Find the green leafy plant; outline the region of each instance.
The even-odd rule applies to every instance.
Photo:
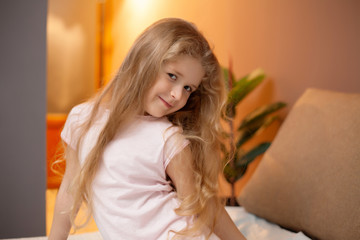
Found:
[[[228,131],[225,135],[225,141],[222,146],[223,155],[226,162],[224,170],[224,175],[226,179],[231,185],[231,197],[228,203],[230,205],[236,205],[234,186],[235,182],[241,178],[245,173],[250,163],[267,150],[271,143],[269,142],[262,142],[248,150],[243,149],[244,144],[255,136],[259,134],[278,118],[278,116],[274,116],[273,113],[286,106],[286,104],[282,102],[276,102],[257,108],[244,117],[244,119],[237,125],[235,121],[237,112],[236,108],[238,104],[262,82],[265,78],[264,70],[258,69],[240,79],[236,79],[230,69],[223,68],[223,72],[227,87],[229,91],[228,96],[225,119],[228,125]]]

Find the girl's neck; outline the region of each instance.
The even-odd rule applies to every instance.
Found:
[[[137,115],[137,118],[145,120],[153,120],[160,119],[162,118],[155,117],[149,114],[145,113],[146,114]]]

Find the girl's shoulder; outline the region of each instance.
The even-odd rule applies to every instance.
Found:
[[[93,102],[89,101],[77,105],[72,108],[68,115],[67,120],[68,122],[72,123],[76,123],[81,124],[88,120],[92,112],[93,106]],[[108,113],[104,114],[106,110],[103,112],[102,112],[103,108],[100,107],[99,110],[101,113],[102,114],[97,114],[104,117]]]
[[[89,102],[85,102],[80,104],[79,104],[73,107],[70,112],[69,111],[68,117],[73,116],[89,115],[92,109],[93,104]]]
[[[92,108],[92,104],[90,102],[86,102],[75,106],[72,108],[68,115],[62,131],[61,133],[61,137],[65,142],[65,143],[69,144],[73,147],[75,147],[75,143],[81,132],[80,130],[83,125],[88,119],[91,113]]]

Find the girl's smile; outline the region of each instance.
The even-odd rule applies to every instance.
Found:
[[[153,86],[150,88],[145,96],[145,113],[157,117],[162,117],[177,111],[183,107],[184,107],[191,93],[195,91],[198,88],[205,73],[199,59],[186,55],[182,55],[173,60],[164,63]]]
[[[164,102],[165,106],[168,106],[166,107],[170,108],[173,106],[167,102],[159,96],[159,99]]]

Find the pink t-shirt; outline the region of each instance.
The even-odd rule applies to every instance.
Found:
[[[179,231],[184,228],[191,219],[177,215],[174,211],[180,204],[177,196],[166,177],[166,168],[173,156],[182,150],[189,142],[181,134],[180,129],[175,127],[165,118],[157,118],[149,116],[138,116],[127,128],[117,134],[113,140],[106,146],[97,174],[93,182],[93,195],[94,219],[104,239],[127,239],[132,240],[139,239],[167,239],[174,235],[169,230]],[[76,137],[79,133],[78,127],[88,115],[92,107],[88,104],[82,104],[73,108],[68,117],[61,135],[64,141],[72,148],[76,147]],[[83,141],[80,151],[80,162],[82,163],[89,152],[94,145],[108,117],[108,112],[106,111],[88,132]],[[213,235],[211,239],[219,239]],[[196,239],[204,239],[202,236]]]

